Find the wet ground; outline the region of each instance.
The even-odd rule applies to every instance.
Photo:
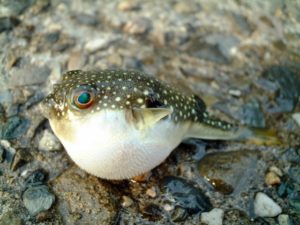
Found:
[[[191,0],[187,1],[140,1],[134,0],[112,1],[106,0],[98,1],[0,0],[0,218],[0,224],[187,224],[275,224],[300,225],[300,108],[299,104],[300,82],[300,2],[296,0],[244,1]],[[245,142],[229,142],[193,140],[178,147],[163,164],[154,169],[145,181],[109,181],[98,179],[83,172],[71,161],[52,132],[47,121],[40,113],[37,105],[51,89],[64,71],[75,69],[99,69],[116,68],[141,70],[167,81],[191,89],[205,100],[211,113],[220,118],[249,127],[272,130],[279,139],[279,143]]]

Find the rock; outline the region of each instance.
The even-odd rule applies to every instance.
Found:
[[[195,2],[191,1],[180,1],[175,4],[174,8],[176,12],[184,14],[188,14],[198,12],[200,11],[198,6]]]
[[[268,172],[265,177],[265,183],[269,186],[277,185],[281,183],[281,179],[280,178],[276,173],[272,172]]]
[[[31,152],[27,152],[29,151],[24,149],[19,149],[16,153],[12,163],[11,162],[11,167],[12,171],[14,171],[28,162],[32,159],[32,157],[30,153]]]
[[[51,132],[49,130],[45,130],[42,134],[42,136],[39,142],[38,149],[42,151],[57,151],[62,150],[62,146],[60,142],[56,136]]]
[[[187,214],[192,214],[200,212],[204,212],[209,211],[212,207],[212,206],[208,197],[203,193],[201,189],[194,187],[194,185],[188,182],[181,178],[169,176],[165,178],[163,184],[167,191],[171,196],[170,197],[174,198],[176,204],[184,209],[189,213]]]
[[[285,214],[282,214],[278,216],[278,221],[279,225],[290,225],[289,216]]]
[[[157,192],[155,188],[156,187],[151,187],[153,188],[150,188],[146,190],[146,194],[152,198],[158,197],[157,196]]]
[[[265,194],[261,192],[258,192],[255,197],[254,204],[254,208],[255,214],[259,217],[274,217],[280,214],[282,211],[281,207],[268,196]]]
[[[19,19],[12,17],[3,17],[1,18],[0,19],[0,33],[4,31],[9,31],[11,30],[15,27],[19,25],[20,21]]]
[[[206,223],[208,225],[220,225],[224,224],[222,223],[224,215],[224,211],[223,210],[218,208],[215,208],[209,212],[205,212],[201,214],[201,221],[202,223]]]
[[[0,9],[0,17],[7,16],[19,16],[21,13],[35,2],[34,0],[21,0],[23,1],[15,0],[1,0]]]
[[[4,159],[4,149],[0,144],[0,163],[2,163]]]
[[[77,22],[80,24],[84,25],[91,26],[95,27],[99,25],[100,22],[98,18],[94,15],[84,13],[80,13],[73,16],[73,17],[76,21]]]
[[[240,119],[242,123],[251,127],[260,128],[265,128],[266,124],[265,120],[264,115],[261,108],[259,103],[256,99],[252,99],[241,107],[240,114]]]
[[[131,0],[124,0],[120,2],[117,7],[119,9],[117,10],[124,11],[128,11],[139,10],[141,8],[139,3],[135,1]]]
[[[274,172],[276,174],[281,177],[282,175],[283,177],[283,172],[277,167],[275,166],[271,166],[269,169],[270,172]]]
[[[39,85],[45,83],[51,71],[47,66],[27,65],[22,68],[20,68],[12,70],[9,83],[10,87],[16,88],[17,87],[35,85]]]
[[[26,208],[32,216],[34,216],[43,211],[50,209],[55,200],[55,196],[50,192],[48,187],[45,185],[37,185],[39,186],[34,186],[27,188],[23,194],[23,201]]]
[[[228,64],[231,62],[233,54],[235,51],[240,42],[238,38],[234,36],[230,35],[220,34],[212,34],[205,37],[206,38],[196,40],[190,43],[190,48],[189,46],[188,51],[192,55],[199,58],[206,60],[212,61],[216,63],[224,64]]]
[[[0,126],[0,139],[5,139],[7,140],[19,138],[27,131],[30,125],[30,121],[27,119],[22,117],[16,116],[11,116],[2,127],[2,130],[1,127],[1,123]]]
[[[38,170],[37,170],[33,172],[26,178],[25,183],[26,187],[34,186],[43,184],[46,180],[47,176],[46,172],[40,169]]]
[[[6,140],[0,140],[0,144],[1,148],[5,150],[4,154],[5,156],[5,161],[9,163],[10,164],[12,163],[16,153],[16,149],[12,148],[10,142],[9,142]]]
[[[124,207],[128,207],[132,206],[133,202],[134,203],[132,199],[130,197],[126,196],[122,196],[122,201],[121,205]]]
[[[90,53],[96,52],[97,51],[102,50],[108,47],[114,40],[115,42],[115,38],[112,37],[108,35],[106,36],[98,37],[98,38],[90,40],[86,43],[84,48]]]
[[[275,113],[290,112],[295,108],[299,100],[300,90],[300,79],[298,74],[295,69],[284,66],[273,66],[263,71],[261,78],[257,80],[256,85],[272,94],[271,100],[266,101],[264,105],[266,110],[271,113]]]
[[[0,224],[3,225],[22,225],[23,223],[22,224],[22,219],[20,218],[18,213],[17,212],[9,211],[1,215],[0,213]]]
[[[288,196],[288,201],[290,206],[295,213],[300,214],[300,190],[292,192]]]
[[[296,122],[300,127],[300,113],[294,113],[293,115],[292,113],[292,117]]]
[[[83,52],[79,51],[71,52],[68,60],[68,66],[67,64],[68,70],[75,70],[82,69],[82,67],[86,64],[87,60],[87,58],[85,54]]]
[[[254,151],[240,150],[242,151],[220,152],[208,154],[202,158],[199,162],[199,171],[201,176],[205,178],[215,187],[216,191],[220,192],[224,194],[229,194],[234,193],[235,195],[245,191],[250,185],[258,176],[256,166],[258,163],[259,152]]]
[[[137,35],[145,34],[150,31],[150,30],[152,27],[152,22],[150,19],[143,17],[139,18],[137,18],[126,23],[123,29],[126,33]]]
[[[51,182],[53,190],[59,200],[56,205],[56,210],[62,219],[63,223],[67,225],[80,224],[92,224],[111,225],[118,213],[117,203],[120,200],[116,199],[113,187],[108,182],[98,179],[97,177],[88,175],[75,166],[72,166],[61,175],[53,181]]]
[[[151,221],[158,221],[162,219],[163,213],[160,207],[160,206],[157,205],[152,203],[150,203],[143,206],[140,206],[140,210],[144,217]]]
[[[180,207],[176,207],[172,214],[171,215],[172,221],[177,222],[182,222],[186,220],[188,218],[189,214],[186,209]],[[173,207],[174,209],[174,206]]]

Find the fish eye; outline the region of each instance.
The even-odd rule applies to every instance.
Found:
[[[86,109],[90,107],[93,104],[94,100],[95,97],[93,92],[92,91],[84,90],[85,91],[80,91],[74,94],[73,101],[76,107],[80,109]]]

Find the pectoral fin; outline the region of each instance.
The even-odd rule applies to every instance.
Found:
[[[170,109],[166,108],[145,108],[143,109],[132,109],[132,113],[133,121],[139,130],[140,129],[144,129],[148,127],[150,127],[154,125],[162,119],[166,117],[172,113]]]

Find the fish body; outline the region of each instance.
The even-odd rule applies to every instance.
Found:
[[[218,139],[225,140],[236,139],[241,136],[240,129],[226,122],[210,118],[206,110],[205,104],[198,96],[191,94],[183,94],[175,88],[143,73],[132,71],[119,70],[85,71],[76,70],[65,73],[62,77],[61,82],[55,85],[52,93],[47,96],[42,103],[42,112],[48,119],[53,130],[64,146],[69,155],[79,167],[96,176],[107,179],[127,179],[149,171],[164,161],[171,152],[179,143],[188,138]]]

